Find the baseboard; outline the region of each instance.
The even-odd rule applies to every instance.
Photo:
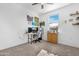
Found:
[[[13,46],[5,48],[0,49],[1,50],[3,50],[11,48],[16,47],[23,44],[27,43],[29,42],[21,42],[23,43],[19,43]]]
[[[62,43],[58,42],[58,44],[60,44],[72,47],[79,48],[78,46],[74,46],[67,44]]]

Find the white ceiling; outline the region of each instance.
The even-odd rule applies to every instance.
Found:
[[[54,10],[58,8],[63,7],[67,5],[69,5],[69,3],[58,3],[48,4],[44,4],[44,9],[41,9],[41,5],[39,4],[32,6],[32,3],[20,3],[20,4],[22,7],[27,9],[38,14],[40,14],[48,12]]]

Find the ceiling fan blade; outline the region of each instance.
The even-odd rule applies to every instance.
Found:
[[[34,3],[31,5],[35,5],[40,3]]]

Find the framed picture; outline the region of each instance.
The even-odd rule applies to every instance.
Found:
[[[29,15],[27,15],[27,21],[32,21],[33,19],[34,18]]]
[[[36,26],[40,25],[39,24],[39,18],[35,16],[33,20],[33,24]]]
[[[59,14],[57,14],[49,16],[49,23],[58,23],[59,21]]]

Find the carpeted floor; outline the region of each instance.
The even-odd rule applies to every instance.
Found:
[[[51,53],[55,54],[59,56],[79,56],[79,48],[76,48],[64,45],[59,44],[55,45],[57,44],[52,44],[48,42],[44,41],[42,41],[40,42],[31,44],[27,44],[27,43],[14,47],[6,49],[0,51],[0,56],[35,56],[42,50],[40,49],[45,49],[46,50],[50,53]]]

